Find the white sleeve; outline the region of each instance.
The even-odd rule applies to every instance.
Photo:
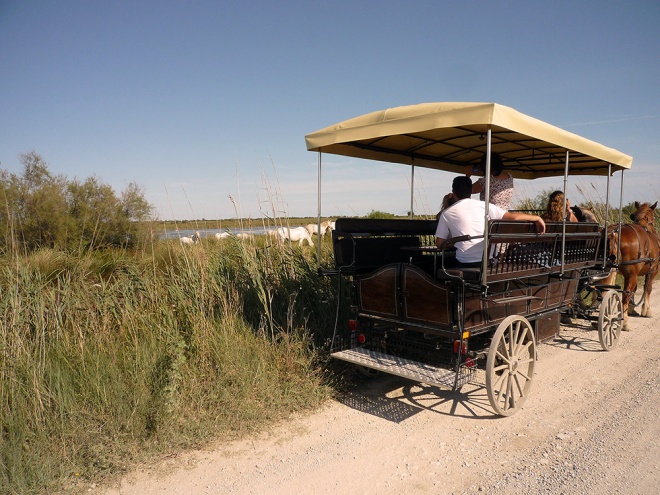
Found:
[[[444,215],[441,215],[438,224],[435,236],[443,239],[447,239],[450,238],[450,235],[447,221]]]
[[[489,218],[492,220],[497,220],[502,219],[502,218],[507,211],[498,206],[491,203],[490,205],[489,203]]]

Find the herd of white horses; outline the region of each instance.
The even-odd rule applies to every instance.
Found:
[[[285,227],[281,227],[267,231],[266,234],[277,239],[278,242],[297,242],[302,246],[306,241],[309,246],[314,246],[312,239],[313,235],[320,235],[321,239],[328,231],[334,230],[335,225],[335,221],[325,221],[321,223],[319,234],[319,227],[318,223],[293,228]],[[231,234],[230,232],[214,233],[214,239],[220,240],[232,237],[246,239],[252,238],[254,234],[246,233]],[[184,236],[179,238],[182,245],[193,245],[200,241],[201,236],[198,230],[191,236]]]

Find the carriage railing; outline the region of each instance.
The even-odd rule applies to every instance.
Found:
[[[494,220],[489,223],[487,282],[500,282],[543,273],[563,273],[568,270],[593,267],[604,264],[599,251],[602,234],[602,228],[596,223],[576,223],[546,222],[546,234],[537,234],[534,222]],[[341,218],[336,221],[336,228],[333,232],[333,244],[336,270],[343,275],[358,275],[368,273],[388,264],[401,263],[416,265],[435,277],[445,278],[453,271],[442,268],[449,265],[456,252],[451,241],[448,248],[439,250],[435,247],[435,232],[437,221],[431,220],[370,219]],[[566,234],[564,243],[562,239],[564,230]],[[462,272],[458,278],[464,279]]]
[[[595,223],[568,223],[564,226],[561,222],[546,222],[546,234],[536,234],[534,222],[516,222],[497,220],[490,222],[489,239],[489,250],[490,256],[487,271],[487,281],[503,281],[545,273],[555,274],[582,268],[592,267],[602,263],[599,247],[602,237],[601,228]],[[566,231],[565,242],[562,243],[563,229]]]

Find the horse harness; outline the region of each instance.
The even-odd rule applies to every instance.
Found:
[[[629,227],[634,233],[637,238],[638,256],[636,260],[619,261],[618,266],[625,265],[631,265],[638,264],[643,262],[652,265],[659,259],[657,258],[642,257],[642,240],[637,230],[631,224],[624,224],[620,228]],[[645,251],[648,252],[648,244],[653,237],[658,246],[660,252],[660,239],[656,233],[644,227],[642,227],[647,234],[646,238]],[[618,228],[611,231],[614,233],[620,233]],[[620,253],[618,253],[618,257],[620,257]]]

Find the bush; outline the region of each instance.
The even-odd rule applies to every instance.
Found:
[[[147,239],[149,233],[144,227],[152,208],[146,200],[140,187],[131,182],[118,198],[112,188],[93,176],[81,182],[77,180],[70,181],[64,177],[51,174],[43,158],[34,151],[20,156],[23,167],[22,175],[11,174],[6,171],[0,171],[0,197],[6,213],[0,216],[0,251],[26,253],[42,248],[81,251],[112,247],[132,248]]]

